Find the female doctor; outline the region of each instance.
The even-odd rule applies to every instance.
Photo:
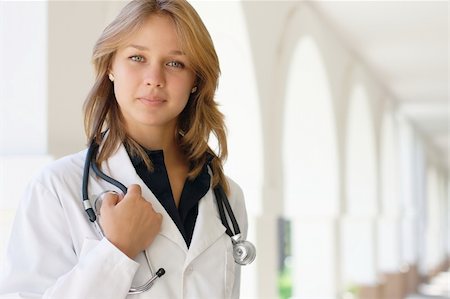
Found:
[[[233,256],[233,243],[221,219],[215,190],[221,190],[227,197],[244,239],[247,231],[247,216],[242,192],[239,186],[224,175],[222,165],[227,153],[224,119],[213,99],[220,70],[213,44],[205,26],[193,8],[184,0],[136,0],[129,3],[103,32],[94,47],[93,56],[96,79],[84,105],[85,127],[91,148],[52,163],[34,178],[18,208],[0,277],[0,293],[7,298],[52,298],[65,299],[96,298],[239,298],[240,268]],[[218,138],[219,155],[212,151],[207,142],[211,132]],[[105,175],[124,185],[112,184],[91,170],[96,166]],[[97,221],[90,222],[87,213],[92,205]]]

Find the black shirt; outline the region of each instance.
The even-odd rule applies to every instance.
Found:
[[[181,195],[178,210],[175,204],[164,160],[164,155],[162,150],[145,150],[153,164],[154,169],[151,173],[147,168],[144,162],[140,157],[129,155],[132,163],[137,173],[163,206],[178,228],[184,239],[188,248],[190,245],[198,213],[198,204],[200,199],[208,192],[210,185],[210,176],[207,168],[207,164],[204,165],[202,170],[198,176],[193,180],[186,179]]]

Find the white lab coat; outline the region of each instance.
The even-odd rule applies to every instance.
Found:
[[[214,194],[211,188],[199,203],[199,210],[189,250],[178,229],[163,207],[137,174],[122,144],[116,153],[101,166],[105,173],[121,182],[126,186],[137,183],[141,186],[144,198],[151,202],[155,210],[163,215],[161,231],[147,250],[147,253],[154,271],[161,267],[166,270],[166,274],[156,280],[150,291],[137,295],[127,295],[130,286],[142,285],[151,275],[143,253],[134,260],[130,259],[105,238],[101,239],[93,225],[88,219],[83,207],[81,197],[82,174],[86,151],[69,156],[52,163],[36,176],[29,186],[24,197],[19,206],[13,225],[4,263],[0,275],[0,298],[55,298],[62,299],[165,298],[238,298],[240,285],[240,266],[235,263],[232,254],[232,244],[219,217]],[[247,216],[242,191],[236,183],[229,179],[231,190],[229,200],[244,237],[247,231]],[[91,201],[104,190],[119,190],[108,183],[95,177],[91,170],[89,182],[89,196]]]

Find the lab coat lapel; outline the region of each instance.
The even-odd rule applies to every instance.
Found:
[[[121,144],[115,154],[102,164],[102,170],[108,175],[122,183],[127,187],[132,184],[139,184],[142,190],[142,194],[145,199],[151,203],[155,211],[162,214],[163,218],[161,227],[160,234],[166,237],[175,243],[187,254],[187,246],[181,234],[173,221],[162,205],[136,172],[134,167],[123,144]]]
[[[192,238],[185,265],[187,265],[220,238],[225,233],[225,228],[222,224],[219,216],[214,196],[213,195],[212,188],[210,188],[206,195],[199,201],[198,214]]]

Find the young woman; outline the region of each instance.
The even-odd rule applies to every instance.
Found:
[[[247,231],[247,216],[242,192],[237,184],[225,177],[222,167],[227,151],[223,117],[213,99],[219,76],[219,63],[210,36],[195,10],[185,0],[136,0],[129,3],[101,35],[94,48],[93,57],[96,73],[96,81],[85,102],[85,126],[90,149],[53,162],[32,181],[20,206],[14,223],[3,269],[0,275],[0,293],[8,297],[89,298],[239,298],[240,267],[236,264],[228,226],[235,227],[222,221],[223,207],[218,199],[229,202],[244,239]],[[211,132],[217,137],[220,152],[214,153],[207,143]],[[112,183],[91,170],[96,167],[105,175],[123,184]]]

